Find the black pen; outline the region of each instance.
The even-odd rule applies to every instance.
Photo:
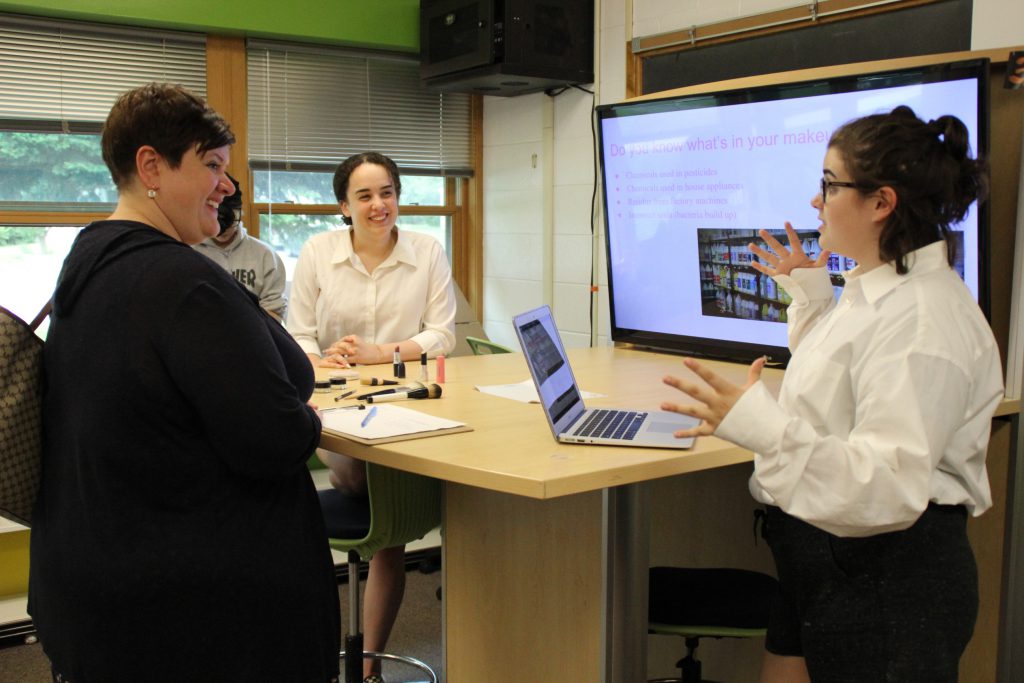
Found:
[[[339,401],[355,393],[357,391],[354,389],[340,394],[334,398],[334,401]]]
[[[319,410],[322,413],[335,411],[350,410],[365,410],[367,404],[363,403],[353,405],[330,407]]]
[[[408,391],[410,388],[406,386],[399,386],[392,388],[384,389],[361,394],[355,397],[357,400],[364,400],[369,397],[374,396]]]

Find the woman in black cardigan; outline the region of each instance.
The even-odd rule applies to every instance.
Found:
[[[338,595],[316,493],[305,464],[318,442],[321,421],[308,404],[314,376],[303,351],[221,267],[188,247],[218,233],[217,206],[236,189],[225,173],[233,137],[225,121],[200,99],[177,85],[152,84],[124,93],[112,108],[102,134],[103,157],[120,192],[117,208],[108,219],[88,225],[77,238],[60,274],[45,352],[45,398],[43,478],[32,529],[29,608],[57,680],[79,683],[95,681],[332,681],[337,677],[339,632]]]

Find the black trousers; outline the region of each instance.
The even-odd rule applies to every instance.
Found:
[[[835,536],[795,518],[774,507],[767,508],[766,535],[776,563],[781,592],[770,619],[766,648],[774,654],[804,656],[813,683],[934,682],[957,681],[959,659],[972,634],[978,610],[978,581],[975,560],[966,535],[966,508],[931,504],[910,529],[857,539]]]

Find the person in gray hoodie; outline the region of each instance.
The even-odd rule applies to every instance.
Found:
[[[236,192],[223,200],[218,211],[219,233],[198,244],[194,248],[223,267],[237,280],[258,297],[261,307],[277,319],[283,320],[287,306],[287,299],[284,293],[286,285],[286,271],[283,261],[270,245],[250,235],[242,221],[242,189],[236,180],[228,174],[228,178],[237,188]]]

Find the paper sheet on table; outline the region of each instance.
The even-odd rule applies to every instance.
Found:
[[[507,398],[525,403],[540,403],[539,399],[533,379],[528,379],[522,382],[513,384],[493,385],[478,385],[475,387],[478,391],[500,397]],[[581,395],[583,399],[601,397],[602,394],[580,390]]]
[[[323,412],[323,427],[364,442],[381,442],[381,440],[397,440],[414,435],[430,436],[432,432],[468,431],[465,423],[437,417],[414,410],[390,404],[376,404],[377,412],[366,424],[362,426],[372,407],[365,410],[347,409],[329,409]]]

